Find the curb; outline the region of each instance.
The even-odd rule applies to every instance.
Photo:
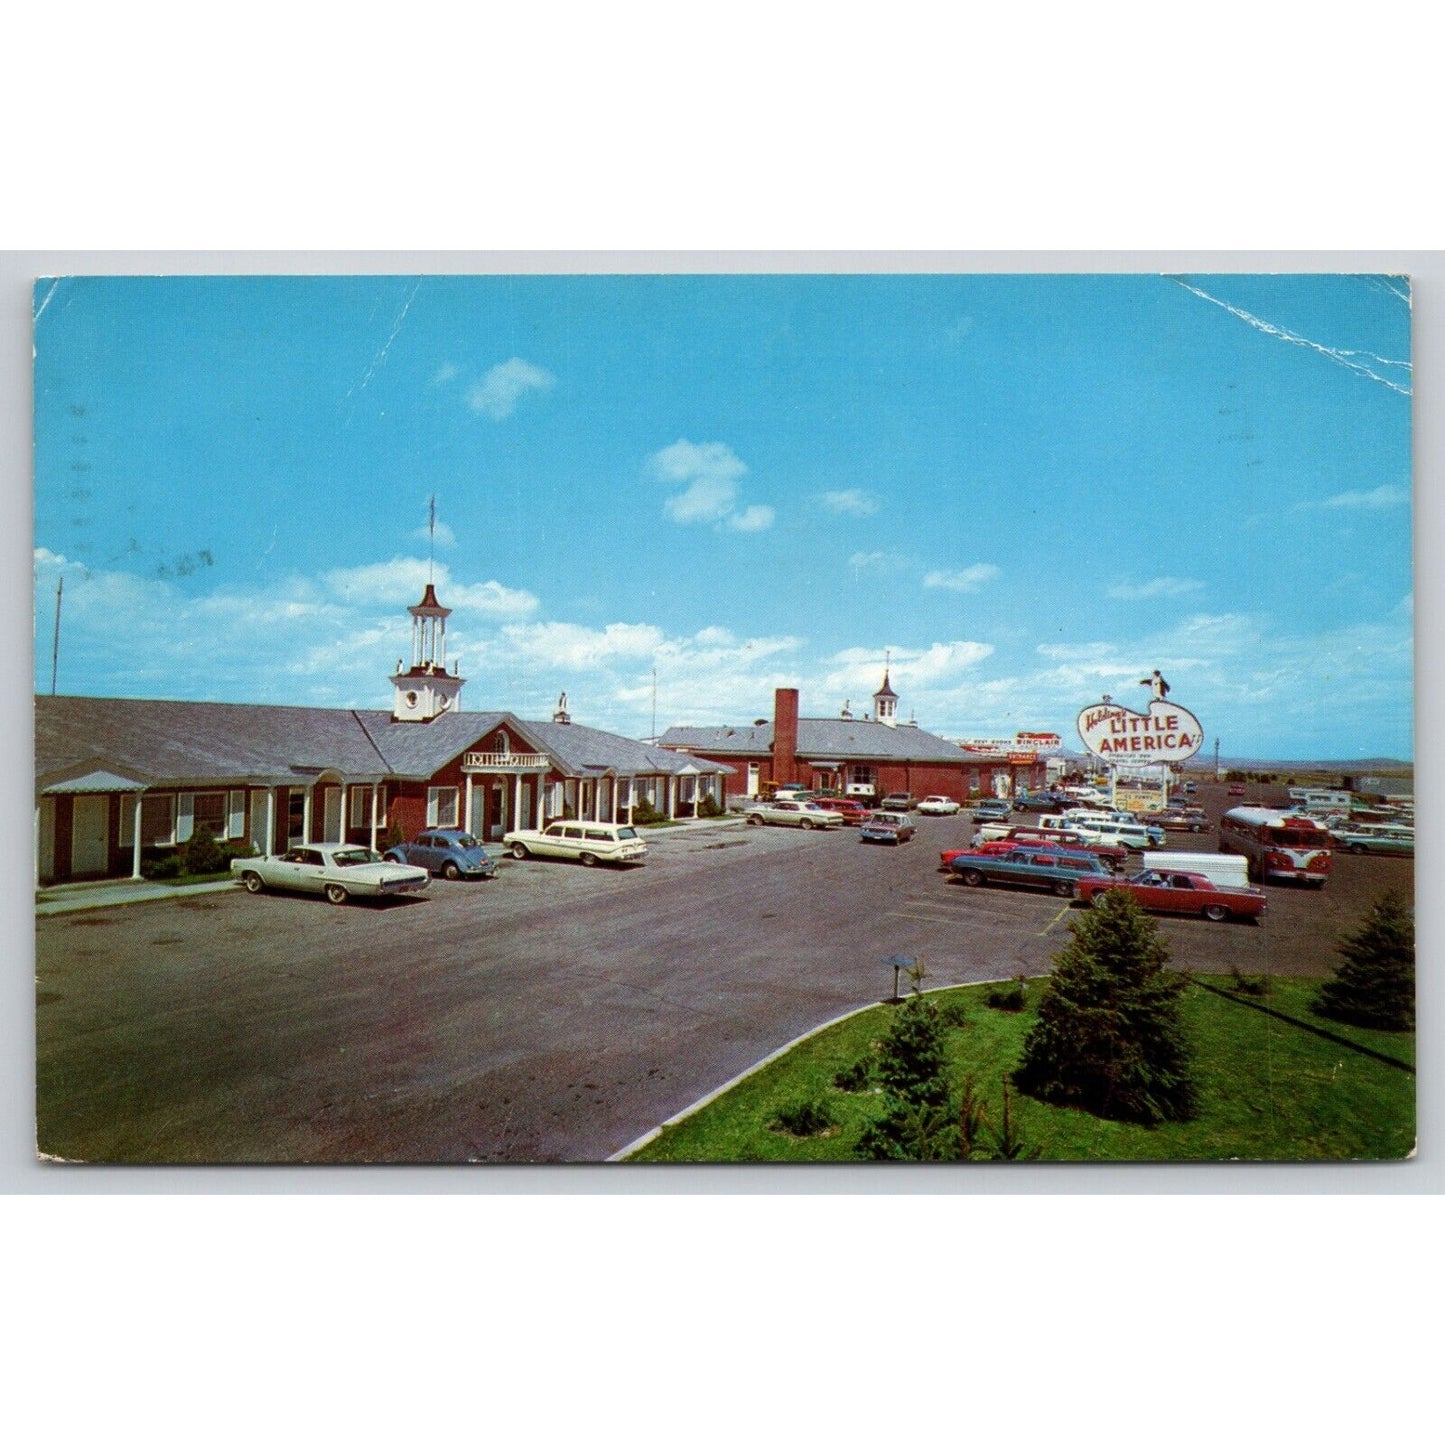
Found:
[[[630,1156],[655,1140],[666,1130],[707,1106],[739,1084],[786,1054],[806,1040],[849,1019],[874,1008],[891,1006],[893,1000],[878,1000],[853,1009],[819,1024],[782,1045],[757,1062],[653,1128],[603,1161],[609,1163],[625,1162]],[[949,984],[921,991],[925,994],[948,991],[961,985]],[[979,980],[980,983],[1002,982],[1007,980]]]

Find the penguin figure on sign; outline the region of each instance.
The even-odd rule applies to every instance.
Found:
[[[1141,679],[1139,685],[1150,687],[1154,699],[1162,701],[1170,691],[1169,685],[1156,667],[1149,678]]]

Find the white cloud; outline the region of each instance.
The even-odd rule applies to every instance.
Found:
[[[682,488],[664,502],[664,513],[681,525],[712,522],[743,533],[764,530],[774,524],[774,509],[759,503],[738,511],[738,481],[747,474],[748,468],[726,443],[714,442],[698,444],[682,439],[652,454],[647,460],[647,468],[654,478],[668,485]]]
[[[902,570],[910,565],[910,560],[901,554],[878,550],[868,552],[855,552],[848,560],[848,566],[856,572],[894,572]]]
[[[825,510],[837,514],[861,517],[873,515],[879,510],[879,502],[875,497],[859,488],[852,488],[843,490],[822,492],[819,499]]]
[[[429,526],[420,527],[412,534],[413,540],[426,541],[433,541],[442,546],[454,546],[456,539],[453,531],[445,522],[436,522],[434,530]]]
[[[458,372],[457,366],[449,362],[442,364],[432,378],[432,385],[438,387],[443,386],[457,376]]]
[[[446,564],[419,558],[395,558],[388,562],[332,570],[321,577],[323,584],[346,600],[366,605],[377,603],[411,605],[421,599],[429,580],[433,581],[441,603],[457,612],[474,611],[493,617],[523,617],[537,611],[538,599],[525,590],[510,589],[493,580],[474,584],[457,583]]]
[[[923,582],[924,588],[939,588],[953,591],[971,593],[979,591],[983,585],[1001,575],[1001,569],[993,564],[979,563],[958,571],[934,570],[925,575]]]
[[[1110,599],[1125,600],[1142,600],[1183,595],[1204,588],[1204,582],[1191,579],[1181,579],[1167,576],[1155,578],[1143,583],[1120,582],[1109,587],[1106,594]]]
[[[1379,510],[1408,505],[1410,498],[1409,489],[1401,486],[1383,485],[1370,491],[1351,490],[1332,496],[1317,504],[1322,508],[1333,509],[1350,509]]]
[[[765,530],[773,525],[775,514],[773,508],[760,504],[749,505],[743,512],[730,514],[726,520],[730,529],[741,532],[751,532]]]
[[[543,667],[568,668],[591,672],[623,660],[650,659],[664,642],[666,634],[651,624],[611,623],[599,630],[568,622],[555,621],[505,627],[502,632],[506,642],[523,662]]]
[[[523,395],[530,391],[546,391],[555,384],[555,378],[543,368],[516,357],[491,368],[482,380],[472,386],[467,395],[467,403],[472,410],[499,421],[511,415]]]

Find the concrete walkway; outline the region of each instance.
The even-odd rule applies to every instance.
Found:
[[[204,893],[233,890],[239,883],[234,879],[184,885],[177,885],[128,878],[56,885],[37,889],[35,911],[37,918],[81,910],[160,901]],[[740,816],[732,815],[715,819],[681,820],[674,826],[648,828],[640,830],[649,847],[665,847],[714,831],[741,828],[743,820]],[[500,843],[488,845],[487,852],[498,859],[504,856]]]

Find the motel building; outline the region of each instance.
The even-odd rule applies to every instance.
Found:
[[[669,818],[693,818],[705,796],[722,805],[728,765],[694,758],[571,722],[564,694],[549,722],[521,720],[509,711],[464,712],[460,704],[464,680],[446,658],[446,609],[429,582],[421,601],[410,608],[413,655],[392,674],[393,705],[389,712],[289,706],[51,696],[35,697],[35,876],[37,885],[142,876],[142,863],[183,847],[204,824],[218,841],[258,853],[274,853],[304,842],[356,842],[378,851],[431,827],[460,827],[489,842],[514,828],[540,827],[560,817],[627,823],[642,800]]]
[[[1017,743],[1010,754],[966,753],[959,744],[922,730],[914,721],[899,721],[899,699],[885,670],[882,686],[872,695],[872,713],[856,718],[846,703],[839,717],[799,717],[799,690],[784,687],[775,691],[773,720],[744,727],[670,727],[658,742],[697,761],[726,764],[734,771],[725,779],[728,796],[756,797],[766,784],[799,783],[811,789],[845,792],[851,787],[870,787],[877,799],[893,792],[906,792],[917,798],[937,794],[959,801],[1019,786],[1043,787],[1047,766],[1042,750]]]

